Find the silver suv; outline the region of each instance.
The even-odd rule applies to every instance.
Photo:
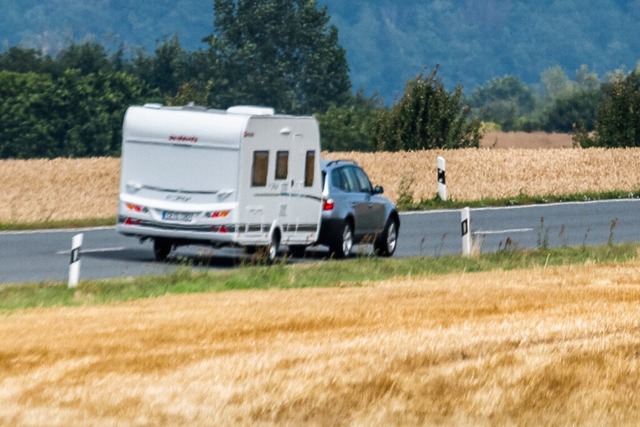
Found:
[[[342,160],[333,161],[321,160],[323,183],[323,207],[320,232],[318,243],[329,247],[331,254],[337,258],[347,257],[351,254],[354,243],[373,243],[375,253],[382,256],[392,256],[396,249],[400,223],[399,215],[394,204],[388,199],[381,195],[384,189],[380,186],[373,186],[363,169],[354,162]]]

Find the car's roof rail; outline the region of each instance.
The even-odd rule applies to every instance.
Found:
[[[355,164],[355,162],[351,160],[345,159],[336,159],[338,160],[333,160],[329,161],[326,165],[327,167],[332,165],[335,164],[343,162],[348,163]]]

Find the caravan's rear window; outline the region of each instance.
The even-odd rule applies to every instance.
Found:
[[[275,179],[279,180],[283,180],[287,179],[288,173],[288,167],[289,151],[278,151],[277,153],[276,166]]]
[[[267,180],[269,157],[269,151],[255,151],[253,155],[252,176],[252,186],[257,187],[262,187],[266,186]]]
[[[314,178],[315,170],[314,171],[315,163],[315,151],[307,151],[306,155],[305,170],[305,187],[312,187],[314,182]]]

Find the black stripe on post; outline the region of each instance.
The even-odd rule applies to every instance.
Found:
[[[79,261],[80,259],[80,248],[73,248],[71,252],[71,258],[70,263],[72,264]]]
[[[438,182],[441,184],[446,184],[446,182],[445,171],[439,168],[438,169]]]
[[[465,219],[461,224],[461,232],[463,237],[467,235],[469,231],[468,226],[468,220]]]

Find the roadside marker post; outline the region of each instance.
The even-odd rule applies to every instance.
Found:
[[[437,159],[438,173],[438,193],[441,200],[446,201],[448,197],[447,193],[446,178],[446,161],[444,157],[438,155]]]
[[[69,269],[69,273],[68,288],[75,288],[79,282],[81,261],[80,260],[81,247],[83,242],[83,234],[81,233],[76,235],[72,239],[72,243],[71,256]]]
[[[471,254],[472,241],[471,236],[471,231],[470,208],[467,207],[461,210],[461,226],[462,248],[462,256],[470,256]]]

